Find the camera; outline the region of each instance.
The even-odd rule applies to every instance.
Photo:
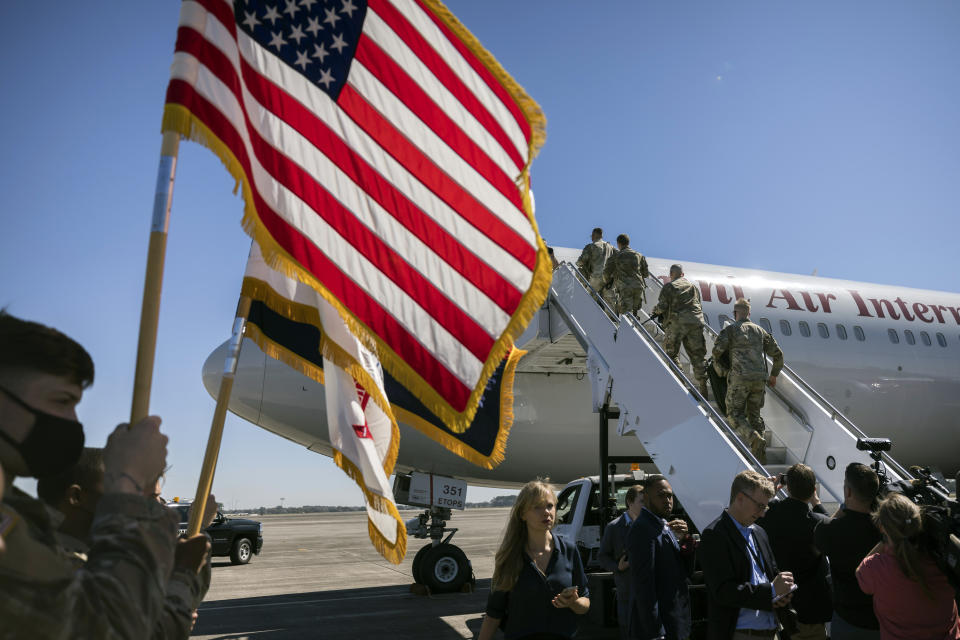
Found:
[[[858,450],[865,451],[870,451],[872,456],[873,453],[889,452],[892,448],[892,443],[889,439],[883,438],[859,438],[856,445]]]
[[[960,504],[949,496],[949,492],[928,467],[913,466],[909,470],[913,477],[890,482],[881,463],[882,453],[890,451],[892,446],[890,439],[862,438],[857,440],[857,450],[869,451],[874,461],[874,468],[880,480],[879,497],[882,498],[892,492],[902,493],[920,507],[922,515],[922,532],[919,544],[928,552],[956,589],[960,589]]]
[[[881,463],[882,455],[885,452],[889,452],[892,448],[892,443],[889,439],[883,438],[858,438],[856,448],[861,451],[868,451],[870,456],[874,461],[873,467],[879,478],[881,487],[884,487],[887,483],[887,477]]]

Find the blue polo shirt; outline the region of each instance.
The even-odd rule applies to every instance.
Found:
[[[746,541],[751,565],[751,576],[750,581],[751,585],[757,585],[769,582],[761,565],[762,557],[753,535],[753,525],[745,527],[731,517],[731,519]],[[761,629],[765,630],[777,628],[777,620],[775,614],[771,611],[765,611],[741,608],[739,614],[736,626],[737,629]],[[773,590],[771,586],[771,598],[773,598]]]
[[[588,584],[579,553],[575,546],[562,537],[552,533],[553,547],[545,575],[540,572],[531,558],[524,552],[524,565],[513,588],[509,591],[492,590],[488,598],[486,613],[490,617],[503,620],[506,616],[505,639],[510,640],[537,633],[556,634],[570,639],[577,633],[578,617],[570,608],[557,608],[552,605],[552,599],[565,588],[576,584],[579,597],[589,597]]]

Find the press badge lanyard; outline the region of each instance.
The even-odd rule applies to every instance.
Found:
[[[766,570],[765,565],[762,559],[754,549],[751,543],[752,541],[755,545],[755,541],[752,530],[750,530],[750,537],[746,541],[746,545],[750,554],[757,563],[762,572],[766,577]]]

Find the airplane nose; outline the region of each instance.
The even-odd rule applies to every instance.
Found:
[[[322,385],[282,362],[266,355],[253,340],[246,338],[243,342],[228,411],[258,426],[324,455],[332,456],[326,419],[325,397]],[[202,383],[213,398],[217,396],[229,347],[228,342],[224,342],[209,355],[202,368]]]
[[[245,339],[242,346],[229,406],[230,410],[255,423],[259,421],[263,394],[265,355],[252,340]],[[224,370],[225,362],[229,349],[229,341],[225,341],[208,356],[203,365],[201,373],[203,385],[211,396],[216,400]]]

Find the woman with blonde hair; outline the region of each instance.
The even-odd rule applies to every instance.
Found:
[[[574,543],[552,533],[556,514],[556,497],[547,479],[537,479],[528,483],[522,488],[512,509],[504,536],[496,555],[494,572],[485,616],[478,640],[490,640],[498,627],[504,628],[506,639],[543,640],[572,638],[577,630],[577,615],[586,613],[590,605],[586,577],[579,554]]]
[[[880,627],[880,640],[960,640],[960,624],[953,590],[945,576],[918,542],[923,529],[921,509],[903,494],[892,493],[881,501],[873,515],[873,521],[883,538],[860,564],[856,571],[857,580],[864,593],[873,595],[873,605]]]

